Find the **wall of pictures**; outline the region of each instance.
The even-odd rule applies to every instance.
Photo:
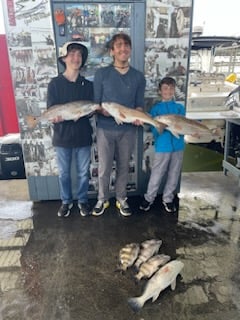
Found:
[[[147,80],[146,95],[146,112],[157,99],[159,99],[157,88],[159,80],[166,75],[171,75],[176,79],[178,88],[176,98],[184,103],[186,88],[186,72],[188,67],[189,37],[190,32],[192,0],[173,0],[105,1],[99,2],[91,1],[17,0],[3,0],[4,15],[13,82],[25,162],[26,173],[31,185],[37,182],[38,177],[57,177],[58,173],[54,150],[51,143],[52,129],[50,124],[40,122],[34,130],[29,130],[24,117],[29,114],[40,115],[46,108],[46,102],[47,86],[51,78],[55,76],[62,71],[57,62],[58,48],[68,41],[79,41],[85,44],[89,49],[89,57],[86,65],[82,72],[88,79],[92,79],[97,68],[108,65],[112,60],[108,53],[107,43],[113,34],[123,31],[131,35],[133,42],[133,54],[131,58],[131,64],[144,72]],[[129,166],[129,181],[128,190],[135,192],[138,188],[138,172],[140,162],[145,173],[151,166],[151,153],[153,142],[149,128],[145,128],[143,136],[143,154],[139,154],[142,135],[139,135]],[[95,194],[98,188],[97,183],[98,160],[97,156],[96,137],[94,136],[90,177],[90,193]],[[114,182],[115,168],[112,168],[111,187],[114,191]],[[92,123],[95,127],[95,120],[93,116]],[[54,179],[53,184],[58,180]]]
[[[146,107],[147,112],[153,104],[160,99],[158,91],[158,85],[161,79],[166,76],[172,76],[176,81],[177,86],[175,99],[185,105],[187,85],[187,75],[189,56],[190,51],[189,47],[192,16],[192,9],[193,1],[189,0],[160,0],[147,0],[146,17],[145,57],[145,75],[147,82],[145,95]],[[148,175],[150,172],[153,159],[154,149],[154,143],[150,128],[145,128],[143,136],[143,153],[142,170]]]

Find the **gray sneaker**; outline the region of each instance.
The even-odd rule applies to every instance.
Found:
[[[57,214],[59,218],[60,217],[68,217],[70,214],[71,210],[73,206],[73,204],[71,203],[69,204],[62,204]]]
[[[132,214],[131,210],[127,202],[127,198],[123,199],[118,199],[116,202],[116,207],[120,210],[120,214],[123,216],[128,217],[126,216],[131,216]]]
[[[94,216],[98,216],[103,214],[106,208],[107,209],[110,205],[110,204],[108,200],[102,201],[104,200],[98,200],[93,210],[92,215]]]
[[[84,217],[90,215],[91,211],[90,206],[88,203],[78,203],[79,212],[82,217]]]

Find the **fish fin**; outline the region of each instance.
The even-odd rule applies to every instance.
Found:
[[[159,134],[161,134],[165,128],[166,127],[163,123],[157,122],[156,124],[156,128]]]
[[[71,119],[74,121],[75,122],[81,117],[81,113],[79,113]]]
[[[175,137],[179,139],[180,137],[177,132],[176,132],[168,127],[166,129],[170,131]]]
[[[215,136],[221,136],[222,132],[222,129],[218,127],[211,129],[210,130],[212,135]]]
[[[126,119],[127,118],[124,113],[119,112],[120,117],[124,119]]]
[[[119,125],[123,123],[122,120],[121,120],[118,118],[114,118],[117,124]]]
[[[145,302],[146,301],[141,301],[143,300],[139,297],[134,297],[136,298],[130,298],[128,299],[128,303],[133,311],[136,312],[138,312],[143,306]]]
[[[175,290],[176,286],[176,278],[171,284],[171,289],[174,290]]]
[[[200,139],[201,138],[200,134],[196,133],[194,133],[190,135],[192,136],[192,137]]]
[[[152,298],[152,302],[156,301],[160,294],[161,290],[159,290]]]
[[[141,279],[142,277],[140,273],[136,274],[134,277],[135,283],[138,283]]]
[[[38,122],[37,117],[31,115],[27,115],[26,117],[25,115],[25,118],[27,125],[29,129],[34,129],[36,126]]]

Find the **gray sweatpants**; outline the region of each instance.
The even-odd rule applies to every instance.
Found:
[[[97,144],[99,161],[98,172],[99,191],[98,192],[98,200],[109,200],[109,189],[110,177],[112,170],[113,161],[115,158],[116,164],[116,178],[115,185],[116,199],[125,199],[127,195],[126,187],[128,182],[129,162],[132,153],[133,153],[136,140],[136,129],[132,128],[129,130],[122,131],[116,130],[105,130],[101,128],[97,128]]]
[[[148,184],[147,191],[144,196],[147,201],[152,203],[155,199],[157,195],[159,188],[160,184],[162,183],[162,179],[166,177],[166,181],[163,189],[163,193],[162,200],[165,202],[172,202],[174,198],[176,189],[178,185],[181,173],[183,158],[183,151],[176,151],[178,152],[160,153],[155,153],[154,157],[153,164],[151,171],[150,179]]]

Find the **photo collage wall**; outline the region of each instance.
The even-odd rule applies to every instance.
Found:
[[[83,2],[36,0],[4,0],[3,5],[9,54],[22,142],[27,176],[52,176],[58,174],[54,149],[51,142],[52,134],[51,124],[39,122],[36,128],[32,130],[28,128],[25,118],[28,114],[38,116],[46,110],[46,97],[48,84],[52,77],[63,71],[57,62],[58,48],[68,41],[79,41],[89,48],[89,57],[86,65],[81,73],[92,81],[97,68],[109,65],[112,61],[108,49],[107,44],[113,34],[122,31],[131,35],[131,18],[133,3],[119,1],[111,3]],[[145,75],[147,83],[146,92],[146,112],[158,98],[159,99],[157,88],[159,80],[166,75],[171,75],[176,79],[178,88],[176,99],[184,103],[185,98],[186,78],[192,0],[147,0],[146,5],[145,64]],[[97,191],[98,160],[95,134],[93,140],[90,180],[90,191]],[[133,191],[137,189],[137,173],[138,159],[137,140],[129,167],[129,179],[128,190]],[[144,141],[143,170],[151,165],[151,157],[147,155],[153,144],[149,128],[144,131]],[[114,189],[115,169],[113,166],[111,181],[111,188]],[[95,117],[91,120],[95,131]]]
[[[161,99],[158,90],[158,86],[161,79],[166,76],[171,76],[177,81],[176,94],[175,99],[185,106],[187,83],[188,57],[190,51],[189,47],[189,43],[192,9],[192,0],[147,0],[146,21],[145,56],[145,76],[147,82],[145,96],[145,110],[149,111],[154,104]],[[144,131],[143,144],[144,144],[143,151],[144,149],[142,167],[144,173],[149,174],[151,169],[154,152],[154,143],[152,134],[150,128],[146,127]]]

